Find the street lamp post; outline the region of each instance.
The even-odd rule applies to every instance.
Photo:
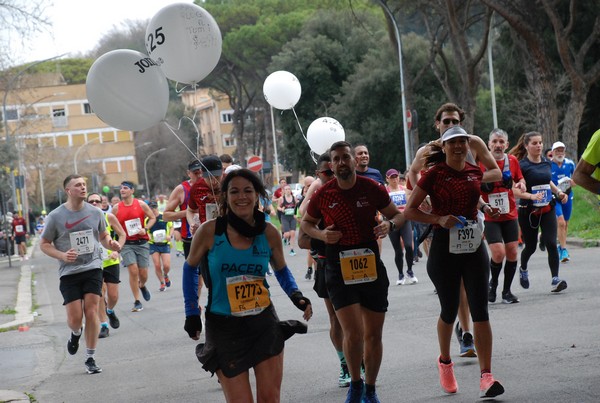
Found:
[[[402,116],[403,124],[406,168],[412,161],[411,153],[409,139],[408,124],[406,114],[406,107],[404,83],[401,41],[398,24],[391,11],[385,1],[381,0],[376,0],[389,17],[394,27],[394,31],[398,47],[399,61],[399,68],[401,92]]]
[[[77,174],[78,174],[78,170],[77,159],[80,152],[86,146],[91,143],[95,141],[99,141],[101,137],[97,137],[87,141],[79,147],[76,151],[74,155],[73,161],[74,167],[74,173]]]
[[[160,149],[155,151],[149,154],[146,158],[144,162],[144,174],[145,178],[146,192],[148,193],[148,197],[150,197],[148,177],[147,174],[147,163],[149,159],[149,158],[158,153],[166,150],[166,148],[162,148]]]
[[[277,143],[275,125],[273,109],[272,105],[270,108],[271,116],[272,134],[273,138],[274,156],[275,162],[274,167],[276,176],[277,184],[279,183],[280,179],[279,167],[278,160]]]

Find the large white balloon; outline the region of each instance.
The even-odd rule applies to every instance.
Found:
[[[268,103],[276,109],[285,110],[293,108],[299,100],[301,95],[301,85],[297,78],[293,74],[286,71],[276,71],[268,76],[264,82],[263,87],[264,96]]]
[[[336,142],[345,140],[345,131],[339,122],[335,119],[328,117],[322,117],[313,121],[308,128],[307,133],[307,141],[312,151],[319,155],[324,153]]]
[[[88,73],[86,83],[87,98],[95,114],[104,122],[118,129],[136,131],[144,130],[155,125],[165,118],[169,100],[169,93],[168,82],[163,72],[152,59],[143,53],[132,50],[121,49],[108,52],[97,59],[91,67]]]
[[[149,55],[159,64],[168,78],[181,83],[192,84],[204,79],[215,67],[220,59],[222,48],[222,39],[220,30],[214,18],[204,9],[194,4],[188,3],[175,3],[162,8],[151,20],[146,31],[145,45]]]

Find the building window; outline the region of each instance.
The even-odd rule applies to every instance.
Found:
[[[93,114],[93,111],[90,104],[89,103],[85,103],[83,104],[84,110],[84,114]]]
[[[17,109],[15,108],[8,109],[7,107],[6,112],[6,120],[9,121],[15,121],[19,120],[19,114]]]
[[[224,124],[231,124],[233,121],[233,110],[229,110],[227,111],[222,111],[220,115],[221,117],[221,123]]]
[[[53,108],[52,111],[53,126],[56,127],[65,127],[67,126],[67,122],[66,113],[64,108]]]
[[[235,138],[233,135],[229,134],[223,136],[223,146],[226,147],[232,147],[236,146],[236,143]]]

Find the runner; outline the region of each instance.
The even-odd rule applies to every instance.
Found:
[[[72,356],[78,351],[79,341],[83,331],[83,319],[85,315],[86,371],[91,374],[99,373],[103,370],[95,364],[95,355],[99,332],[98,307],[102,291],[102,262],[99,244],[108,250],[120,251],[120,244],[112,239],[105,226],[105,220],[101,210],[86,203],[86,182],[80,175],[68,175],[62,183],[68,200],[48,215],[40,243],[40,249],[47,255],[59,261],[60,288],[67,314],[67,323],[72,332],[67,344],[67,350]]]
[[[146,284],[148,278],[149,256],[149,252],[147,228],[152,227],[156,220],[155,216],[146,203],[133,197],[134,195],[134,186],[132,182],[125,181],[121,183],[120,192],[122,201],[113,207],[113,213],[118,219],[123,228],[126,230],[126,241],[121,253],[123,261],[123,265],[128,268],[129,276],[129,283],[134,299],[134,304],[131,312],[138,312],[144,309],[139,297],[140,291],[145,301],[149,301],[151,297],[151,292],[147,289]]]
[[[28,235],[27,232],[27,224],[25,219],[19,212],[15,211],[13,213],[12,229],[13,231],[13,238],[17,246],[21,261],[28,260],[27,251],[27,243],[26,245]]]
[[[565,157],[566,146],[562,142],[558,141],[553,144],[552,149],[552,161],[551,166],[553,183],[562,191],[569,196],[565,203],[556,203],[555,210],[557,217],[557,232],[559,244],[558,246],[559,258],[562,262],[568,262],[570,258],[566,245],[568,229],[568,223],[571,216],[573,205],[573,193],[572,188],[576,183],[571,179],[575,170],[575,163],[570,159]]]
[[[280,322],[272,302],[265,277],[269,262],[273,265],[279,283],[296,307],[304,311],[303,318],[308,321],[312,315],[310,301],[302,295],[284,259],[282,243],[277,229],[271,224],[265,223],[264,214],[258,210],[258,195],[267,195],[260,179],[248,169],[240,169],[229,173],[223,181],[222,189],[223,197],[220,207],[221,215],[202,224],[195,235],[188,261],[189,266],[197,267],[203,259],[207,263],[202,265],[202,274],[209,290],[205,315],[206,319],[206,344],[197,346],[197,356],[205,370],[217,375],[227,402],[253,402],[254,398],[249,378],[249,369],[253,368],[256,381],[256,402],[279,402],[283,372],[283,352],[285,339],[297,332],[306,332],[306,324],[295,321]],[[193,340],[198,340],[201,330],[200,313],[196,304],[185,304],[186,320],[185,329]],[[193,301],[197,287],[184,287],[187,301]],[[250,290],[247,296],[239,290]]]
[[[541,133],[533,131],[523,134],[516,145],[510,150],[510,154],[517,156],[528,190],[520,197],[518,218],[525,246],[521,252],[520,283],[523,288],[528,289],[530,285],[528,274],[528,263],[531,256],[536,251],[538,233],[541,229],[541,242],[545,245],[552,278],[551,283],[551,292],[561,292],[567,288],[567,282],[559,278],[559,258],[557,246],[557,221],[554,209],[555,202],[553,193],[560,202],[566,202],[568,198],[566,194],[557,188],[552,181],[551,162],[542,156],[543,144]]]
[[[518,214],[515,199],[513,192],[513,186],[517,189],[519,197],[526,188],[518,160],[513,156],[505,153],[509,143],[507,133],[501,129],[495,129],[490,132],[488,146],[502,172],[502,181],[491,183],[485,183],[481,185],[483,199],[487,205],[482,206],[482,212],[485,212],[485,225],[484,234],[491,253],[490,264],[491,278],[489,286],[488,302],[496,302],[496,293],[503,261],[506,257],[504,268],[504,280],[502,292],[502,302],[506,304],[518,303],[519,299],[511,293],[511,285],[517,269],[519,229],[517,218]],[[480,163],[480,168],[484,171],[486,170]]]
[[[170,242],[172,238],[172,233],[173,223],[164,221],[163,216],[158,209],[158,203],[155,201],[150,201],[149,206],[156,217],[156,221],[153,226],[149,228],[148,232],[149,236],[149,251],[155,269],[155,273],[160,284],[159,292],[165,291],[165,288],[171,286],[171,282],[169,275],[171,262],[170,247]]]
[[[114,310],[118,301],[120,277],[120,257],[119,252],[101,248],[102,260],[102,272],[103,276],[102,293],[100,300],[98,312],[100,323],[100,327],[99,338],[104,338],[109,336],[109,321],[111,326],[114,330],[120,327],[120,322]],[[121,250],[125,244],[126,234],[115,215],[107,211],[103,211],[106,224],[106,229],[113,239],[119,242]],[[87,198],[87,202],[92,205],[99,208],[104,204],[100,195],[96,193],[90,193]]]
[[[333,144],[330,149],[331,167],[337,178],[325,184],[316,192],[301,223],[302,231],[312,238],[324,241],[327,245],[326,281],[328,293],[343,331],[343,349],[352,381],[347,396],[347,402],[360,402],[364,390],[369,401],[378,401],[375,386],[382,358],[382,331],[388,304],[387,296],[389,284],[386,270],[380,257],[377,239],[386,235],[392,230],[403,225],[405,220],[382,185],[370,179],[358,176],[355,171],[357,164],[352,146],[344,140]],[[379,210],[389,221],[378,223],[375,218]],[[364,356],[365,382],[361,379],[360,367]],[[318,225],[323,219],[326,229],[319,229]]]
[[[406,218],[434,225],[434,233],[427,265],[428,274],[436,288],[441,308],[437,326],[440,353],[437,363],[442,389],[447,393],[456,393],[458,389],[450,353],[452,329],[458,313],[462,283],[466,292],[473,322],[480,369],[480,397],[493,397],[504,393],[502,385],[494,379],[491,373],[492,341],[492,330],[489,322],[487,293],[489,273],[489,260],[485,246],[482,241],[482,230],[477,219],[477,208],[480,197],[480,185],[483,175],[479,167],[466,162],[471,138],[461,126],[455,126],[445,131],[441,139],[442,151],[433,148],[426,156],[426,163],[430,168],[425,172],[413,190],[405,210]],[[433,205],[431,214],[422,212],[418,207],[428,194]]]
[[[314,257],[316,264],[313,289],[319,297],[323,299],[328,314],[330,325],[329,335],[340,362],[340,369],[338,379],[338,387],[349,387],[351,379],[350,375],[343,351],[343,332],[328,294],[325,278],[326,266],[326,245],[323,241],[304,236],[301,228],[299,228],[298,243],[301,248],[308,249],[310,254]],[[305,214],[309,203],[314,194],[323,184],[335,178],[330,166],[331,159],[328,152],[320,156],[317,162],[316,179],[310,186],[299,208],[301,216]],[[324,223],[322,220],[319,224],[319,229],[324,229]]]
[[[473,135],[469,135],[469,148],[467,157],[467,161],[473,164],[480,162],[485,166],[486,170],[483,175],[482,182],[492,182],[501,180],[501,173],[494,158],[488,149],[486,144],[479,136]],[[471,319],[469,311],[469,305],[466,300],[466,294],[463,286],[461,286],[461,295],[458,316],[458,321],[455,328],[455,333],[459,343],[460,357],[476,357],[476,350],[473,341],[473,336],[471,332]],[[445,103],[438,108],[435,115],[434,128],[441,134],[450,128],[460,125],[465,120],[465,112],[454,103]],[[432,142],[418,150],[412,163],[409,170],[409,180],[410,184],[417,184],[422,171],[425,169],[424,156],[436,142]],[[431,206],[427,196],[422,203],[421,210],[427,213],[431,211]],[[441,143],[436,145],[441,148]]]
[[[411,222],[407,220],[403,226],[389,233],[389,238],[395,252],[394,260],[400,276],[396,282],[396,285],[405,285],[417,284],[418,280],[414,274],[412,268],[414,260],[413,257],[413,231]],[[406,188],[400,184],[400,173],[395,169],[389,169],[386,173],[386,179],[388,183],[386,188],[392,201],[398,208],[400,212],[403,212],[407,201],[407,195]],[[403,269],[403,247],[405,252],[407,267],[407,275],[405,279]]]
[[[575,182],[587,190],[597,195],[600,194],[600,130],[597,130],[592,136],[576,167],[573,177]]]
[[[297,254],[294,250],[295,238],[297,223],[295,215],[297,202],[293,194],[292,193],[290,185],[286,184],[283,189],[283,194],[277,201],[277,208],[280,213],[281,231],[283,232],[284,244],[290,245],[291,248],[289,254],[290,256],[294,256]]]

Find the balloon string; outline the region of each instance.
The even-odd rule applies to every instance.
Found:
[[[185,143],[177,134],[175,131],[180,130],[181,126],[182,119],[188,119],[192,124],[195,130],[197,136],[199,136],[199,130],[194,120],[184,115],[179,121],[178,127],[176,129],[168,124],[167,120],[163,120],[165,125],[171,132],[181,143],[186,149],[200,164],[203,169],[204,173],[208,173],[209,177],[215,177],[206,166],[202,162],[197,156]],[[211,191],[215,200],[218,200],[211,181],[207,181],[207,183],[211,187]]]
[[[302,135],[305,140],[308,144],[308,141],[305,135],[304,134],[303,130],[300,123],[297,115],[294,108],[292,106],[291,110],[292,109],[294,115],[299,128]]]
[[[197,87],[197,83],[191,84],[183,84],[183,86],[180,90],[178,87],[180,83],[178,82],[176,82],[175,87],[175,92],[178,94],[182,93],[184,91],[188,88],[190,88],[194,91],[195,91]]]

